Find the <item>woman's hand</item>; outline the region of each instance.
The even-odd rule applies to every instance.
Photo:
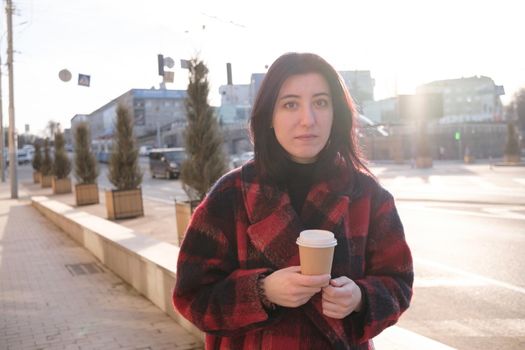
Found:
[[[321,288],[327,286],[330,280],[330,274],[312,276],[308,275],[302,275],[300,272],[300,266],[293,266],[276,271],[264,278],[263,283],[263,288],[267,299],[271,302],[278,305],[286,307],[297,307],[304,304],[315,294],[321,291]]]
[[[330,280],[330,285],[323,288],[322,299],[322,306],[324,315],[337,319],[341,319],[353,312],[361,310],[362,298],[361,290],[354,281],[345,276]]]

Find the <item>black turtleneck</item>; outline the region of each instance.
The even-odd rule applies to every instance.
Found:
[[[314,180],[314,174],[316,163],[304,164],[297,163],[290,161],[288,165],[288,174],[286,178],[286,185],[292,206],[299,215],[300,213],[306,198]]]

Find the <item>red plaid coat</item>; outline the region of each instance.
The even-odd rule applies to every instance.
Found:
[[[300,215],[295,212],[286,193],[273,186],[260,184],[252,162],[221,178],[194,213],[180,251],[177,270],[177,280],[173,297],[174,305],[182,315],[206,333],[206,349],[374,349],[370,339],[397,321],[403,311],[408,308],[412,293],[413,273],[411,254],[404,237],[404,232],[391,195],[369,176],[362,174],[351,176],[344,164],[328,179],[313,186],[306,199]],[[333,231],[337,240],[331,277],[347,276],[356,282],[363,294],[363,309],[340,320],[329,318],[322,314],[321,293],[316,294],[308,303],[298,308],[278,307],[275,311],[267,312],[261,303],[257,288],[257,280],[260,274],[299,264],[298,249],[295,242],[301,230],[307,228],[318,228]]]

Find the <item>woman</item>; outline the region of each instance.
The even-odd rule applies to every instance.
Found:
[[[377,183],[360,158],[355,134],[356,112],[350,96],[336,71],[326,61],[314,54],[289,53],[279,57],[270,68],[262,84],[253,109],[250,125],[255,155],[254,160],[231,172],[218,181],[194,214],[180,251],[173,301],[180,313],[206,333],[206,349],[373,349],[371,338],[396,322],[402,312],[408,308],[412,293],[413,271],[411,257],[392,196]],[[337,239],[331,275],[306,276],[301,274],[296,240],[301,230],[315,228],[332,231]]]

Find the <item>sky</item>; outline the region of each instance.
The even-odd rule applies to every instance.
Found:
[[[70,127],[70,120],[76,114],[89,114],[132,88],[158,88],[161,78],[157,73],[157,53],[175,59],[175,82],[166,85],[171,89],[185,89],[188,81],[187,70],[181,69],[178,61],[199,55],[209,67],[211,105],[220,105],[219,86],[226,84],[226,62],[232,63],[233,84],[248,84],[252,73],[262,73],[281,54],[292,51],[313,52],[322,56],[338,70],[370,70],[375,82],[375,98],[380,99],[404,93],[414,93],[417,86],[431,81],[483,75],[491,77],[497,85],[504,85],[506,94],[502,99],[505,105],[520,87],[525,87],[525,48],[523,37],[524,2],[512,0],[384,0],[308,1],[278,0],[256,1],[208,0],[204,1],[140,0],[13,0],[16,11],[13,21],[15,121],[18,132],[22,134],[27,123],[31,133],[42,135],[49,120],[59,122],[64,129]],[[2,66],[3,125],[8,125],[8,91],[7,66]],[[1,62],[6,63],[7,32],[5,13],[1,13]],[[78,73],[91,75],[91,87],[77,86]],[[61,69],[68,69],[74,77],[68,82],[61,81],[57,75]]]

